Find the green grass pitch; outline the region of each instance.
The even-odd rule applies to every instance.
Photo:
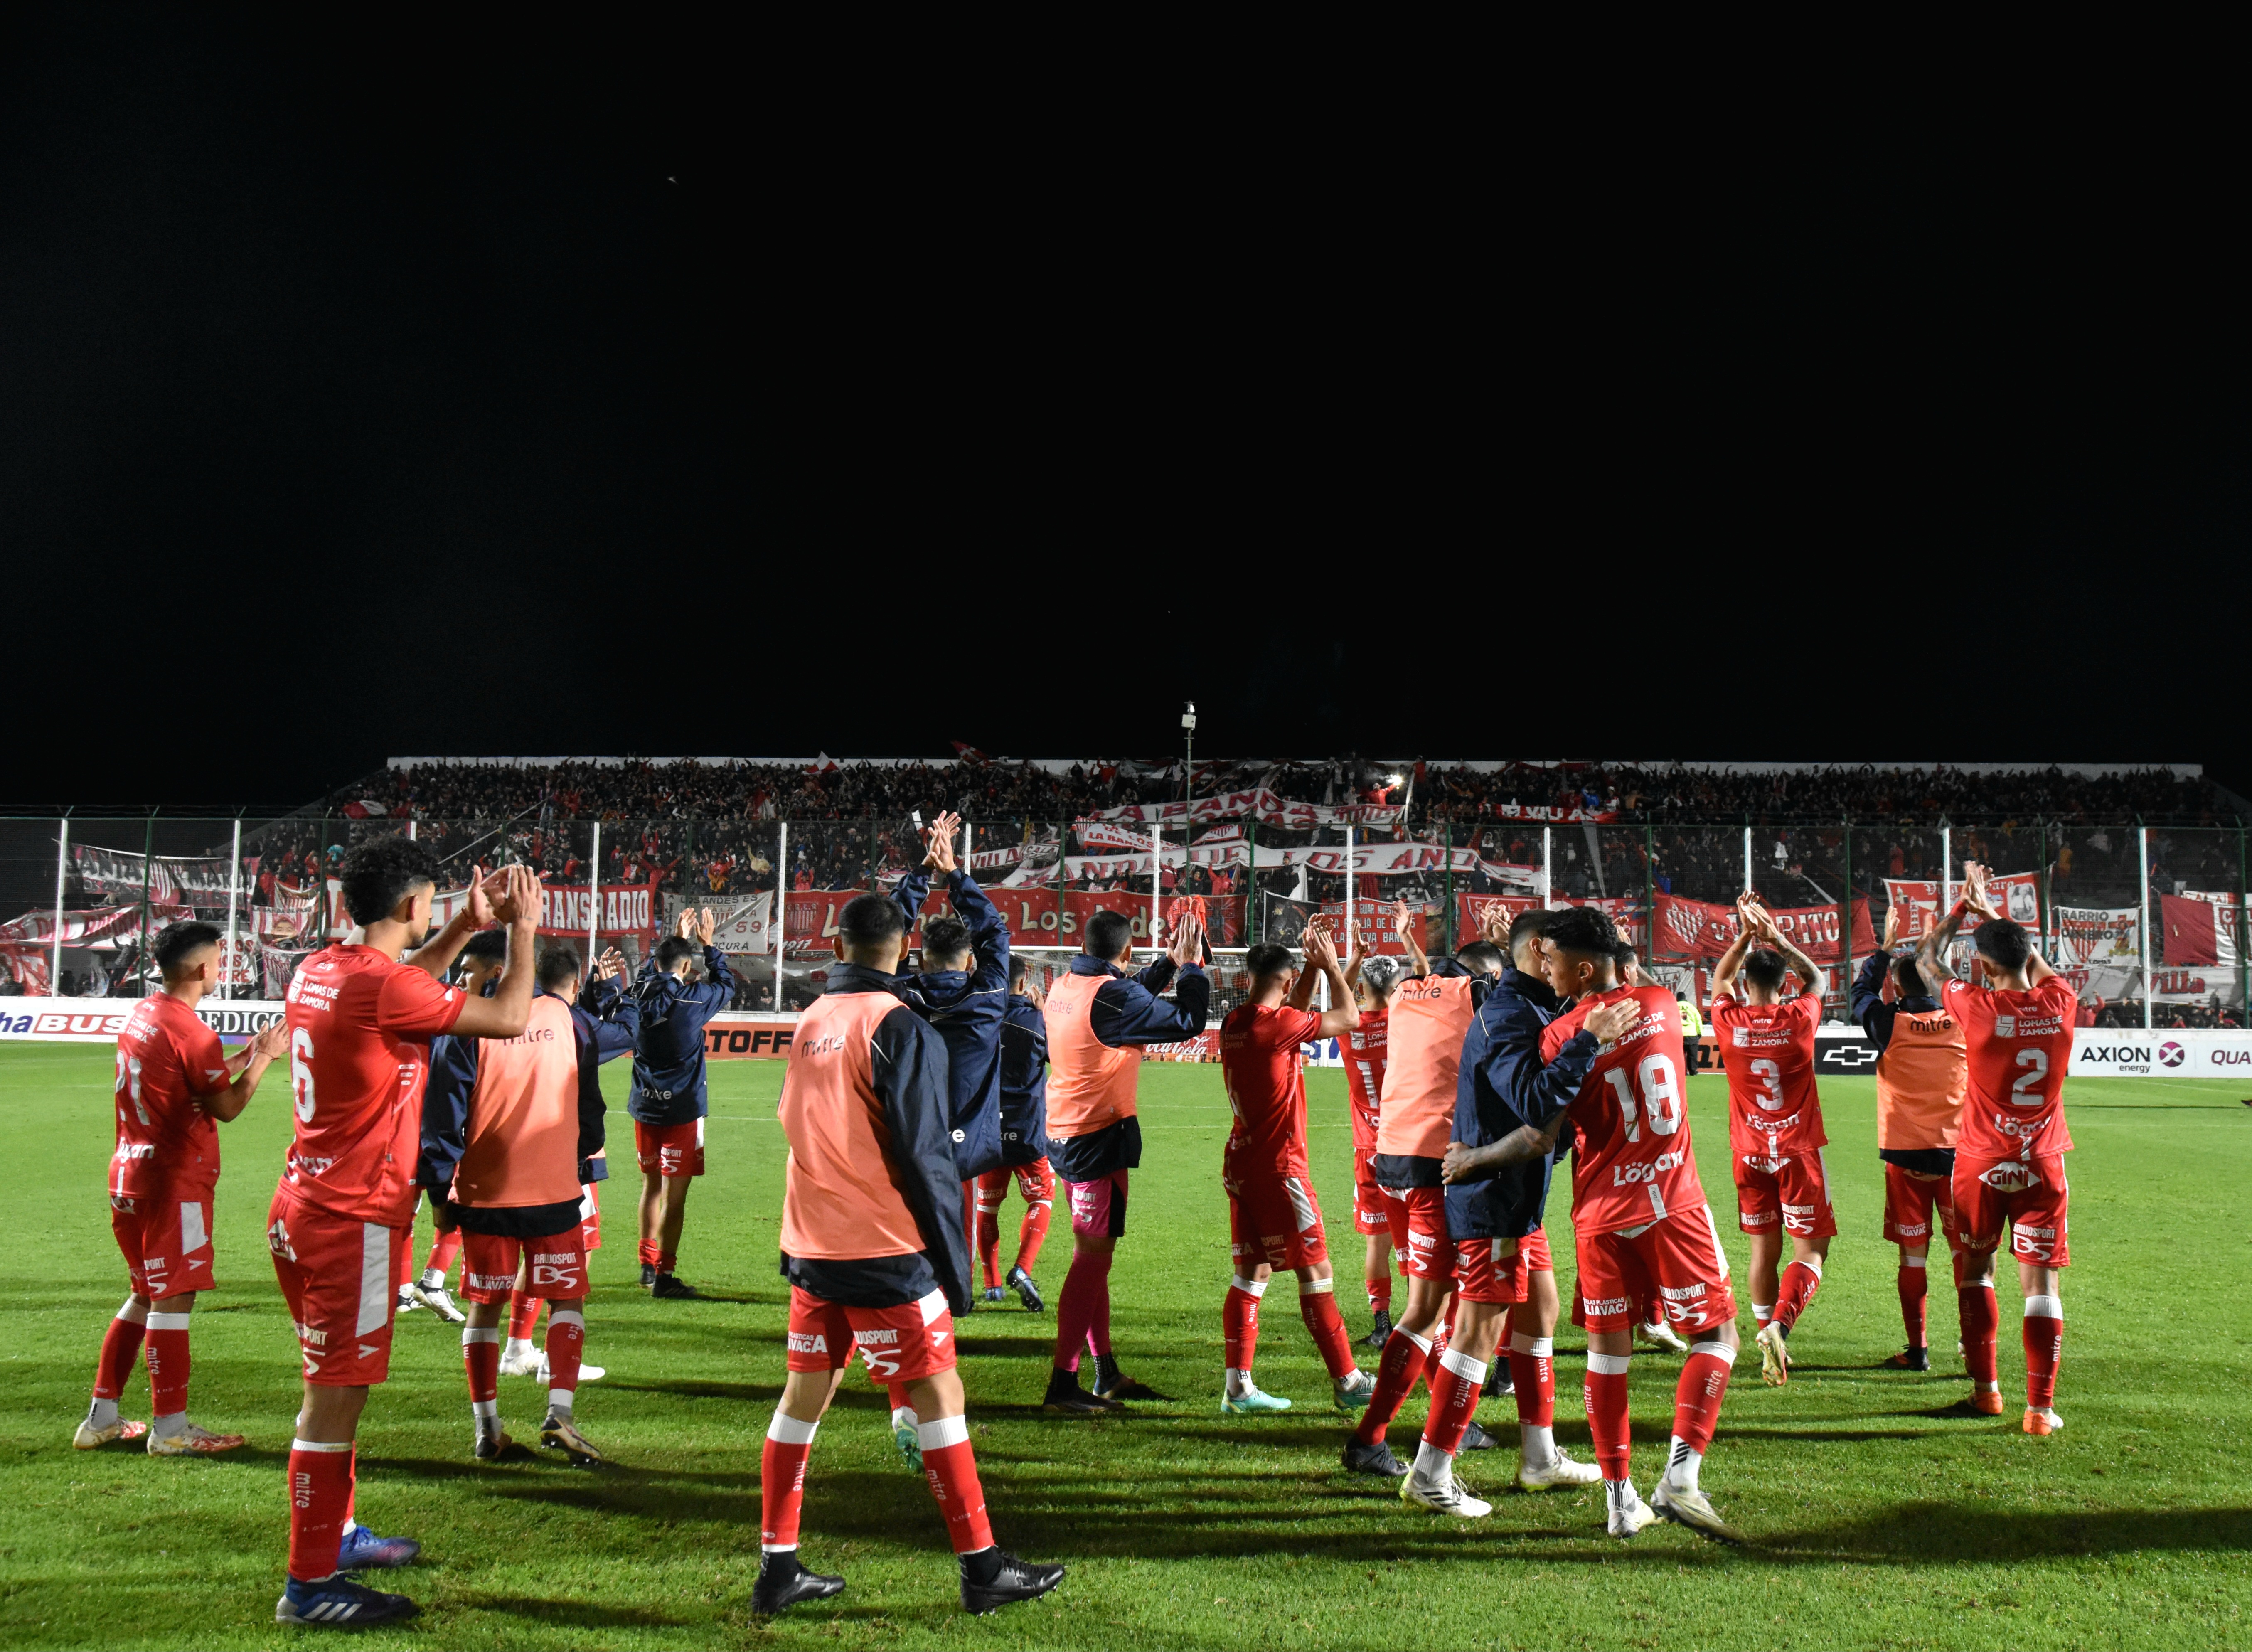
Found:
[[[1051,1418],[1039,1411],[1053,1316],[982,1310],[961,1328],[975,1445],[1000,1541],[1072,1569],[1055,1596],[980,1621],[961,1615],[939,1517],[889,1443],[884,1398],[855,1372],[814,1448],[803,1524],[807,1560],[849,1576],[846,1594],[764,1626],[747,1610],[758,1543],[760,1444],[782,1373],[782,1287],[774,1266],[783,1151],[774,1114],[780,1064],[715,1065],[708,1177],[694,1190],[681,1271],[719,1300],[654,1304],[636,1290],[630,1179],[618,1181],[588,1312],[588,1356],[610,1375],[581,1392],[582,1425],[617,1461],[606,1473],[542,1461],[476,1465],[456,1332],[420,1312],[400,1323],[391,1381],[373,1394],[362,1430],[360,1513],[379,1531],[419,1536],[425,1559],[394,1579],[425,1605],[420,1622],[365,1642],[420,1646],[1688,1646],[2233,1647],[2252,1642],[2251,1314],[2245,1292],[2252,1116],[2230,1085],[2099,1079],[2071,1084],[2075,1219],[2057,1438],[2023,1437],[2016,1281],[2002,1280],[2005,1418],[1949,1415],[1964,1392],[1943,1272],[1931,1316],[1941,1369],[1926,1378],[1873,1369],[1899,1342],[1893,1253],[1881,1241],[1870,1079],[1824,1081],[1840,1233],[1821,1293],[1793,1340],[1802,1363],[1787,1391],[1763,1389],[1754,1357],[1740,1362],[1705,1484],[1754,1544],[1731,1551],[1664,1525],[1625,1546],[1603,1537],[1597,1494],[1502,1495],[1484,1523],[1442,1521],[1334,1470],[1343,1429],[1284,1281],[1269,1299],[1258,1372],[1302,1409],[1275,1419],[1224,1419],[1217,1411],[1227,1232],[1217,1170],[1227,1113],[1214,1067],[1145,1067],[1141,1086],[1147,1149],[1115,1280],[1115,1327],[1126,1367],[1177,1399],[1113,1421]],[[295,1638],[270,1622],[285,1551],[282,1474],[297,1389],[295,1348],[261,1239],[290,1114],[277,1075],[224,1138],[217,1226],[220,1288],[195,1315],[193,1413],[252,1442],[214,1461],[70,1450],[103,1328],[126,1289],[102,1198],[112,1053],[89,1045],[0,1050],[0,1135],[17,1233],[0,1336],[0,1646],[261,1647]],[[1341,1264],[1339,1300],[1361,1331],[1342,1075],[1310,1072],[1315,1167]],[[1696,1079],[1691,1105],[1700,1162],[1741,1281],[1720,1080]],[[1643,1354],[1633,1367],[1637,1482],[1660,1466],[1678,1360]],[[1559,1435],[1584,1459],[1581,1338],[1558,1336]],[[504,1378],[503,1410],[522,1439],[540,1416],[532,1381]],[[1472,1487],[1504,1484],[1513,1453],[1466,1459]],[[1068,1258],[1059,1234],[1038,1269],[1053,1300]],[[1550,1232],[1568,1275],[1568,1218],[1554,1210]],[[1394,1427],[1400,1443],[1421,1426],[1420,1392]],[[1513,1409],[1503,1400],[1484,1413],[1513,1443]],[[146,1378],[136,1371],[127,1413],[147,1415]]]

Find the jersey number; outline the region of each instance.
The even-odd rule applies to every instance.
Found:
[[[1624,1121],[1626,1142],[1634,1142],[1642,1139],[1638,1112],[1646,1115],[1651,1134],[1662,1137],[1677,1132],[1683,1116],[1677,1075],[1668,1055],[1653,1052],[1640,1062],[1632,1087],[1623,1067],[1608,1069],[1604,1075],[1614,1093]]]
[[[290,1069],[292,1087],[295,1094],[296,1116],[301,1122],[309,1122],[313,1118],[316,1104],[314,1079],[309,1062],[315,1052],[309,1029],[299,1027],[292,1031],[290,1047]]]
[[[1763,1089],[1755,1093],[1754,1099],[1762,1110],[1780,1111],[1784,1105],[1779,1065],[1772,1059],[1762,1058],[1750,1060],[1749,1071]]]
[[[2012,1103],[2016,1106],[2032,1107],[2041,1106],[2047,1098],[2040,1092],[2045,1084],[2048,1065],[2047,1052],[2036,1046],[2020,1049],[2015,1059],[2016,1065],[2028,1069],[2018,1077],[2012,1087]]]
[[[142,1064],[137,1057],[129,1057],[122,1048],[118,1053],[117,1092],[129,1095],[142,1127],[149,1127],[152,1122],[143,1103],[142,1081]]]

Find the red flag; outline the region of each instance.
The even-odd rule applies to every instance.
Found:
[[[2163,963],[2167,967],[2218,966],[2219,961],[2215,922],[2215,907],[2209,902],[2161,894],[2160,900],[2163,931]]]

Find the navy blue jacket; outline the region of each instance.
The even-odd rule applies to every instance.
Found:
[[[925,1248],[916,1255],[841,1260],[781,1257],[782,1275],[814,1295],[848,1305],[882,1307],[913,1301],[937,1284],[955,1315],[966,1315],[972,1306],[970,1249],[963,1219],[962,1193],[949,1138],[948,1054],[944,1040],[903,994],[909,983],[853,963],[838,963],[829,970],[825,993],[885,992],[900,999],[900,1006],[880,1019],[871,1039],[871,1079],[882,1103],[886,1145],[885,1170],[915,1221]]]
[[[1004,1163],[1029,1163],[1048,1156],[1051,1146],[1045,1129],[1047,1049],[1044,1014],[1029,997],[1011,995],[1007,1001],[1002,1032],[1000,1080],[1001,1134]]]
[[[654,954],[643,964],[634,991],[641,1020],[635,1051],[628,1110],[634,1120],[654,1125],[681,1124],[706,1115],[705,1027],[711,1017],[732,1003],[737,983],[719,948],[708,946],[703,948],[708,979],[699,984],[656,969]]]
[[[582,1148],[581,1182],[589,1183],[608,1178],[607,1158],[598,1156],[606,1143],[606,1131],[598,1122],[606,1109],[598,1073],[600,1065],[631,1052],[638,1038],[639,1003],[610,981],[594,981],[571,1007],[579,1063],[579,1079],[582,1118],[591,1096],[598,1125],[593,1146]]]
[[[1543,1127],[1570,1106],[1600,1048],[1594,1036],[1582,1031],[1567,1043],[1552,1063],[1542,1064],[1540,1051],[1544,1031],[1562,1008],[1547,983],[1511,968],[1484,997],[1465,1038],[1458,1076],[1453,1138],[1472,1148],[1498,1142],[1522,1126]],[[1555,1156],[1552,1153],[1505,1168],[1491,1179],[1449,1184],[1444,1190],[1449,1228],[1457,1238],[1524,1238],[1540,1227]]]
[[[1010,971],[1010,936],[1005,922],[972,877],[959,869],[949,877],[949,897],[953,910],[970,929],[973,969],[930,971],[906,978],[912,1003],[926,1016],[945,1043],[949,1059],[950,1135],[960,1180],[968,1181],[1004,1163],[1000,1116],[1002,1029]],[[928,892],[928,878],[918,868],[902,878],[893,892],[911,928]]]
[[[1865,960],[1853,983],[1850,999],[1850,1014],[1881,1055],[1888,1045],[1898,1014],[1934,1010],[1940,1007],[1938,1000],[1927,995],[1904,996],[1888,1003],[1880,997],[1884,977],[1893,965],[1892,954],[1881,951]]]
[[[1068,966],[1073,975],[1111,977],[1096,993],[1089,1009],[1089,1027],[1100,1043],[1116,1049],[1193,1038],[1205,1029],[1209,1008],[1210,982],[1199,964],[1183,966],[1174,1003],[1168,1004],[1158,995],[1173,982],[1175,965],[1164,955],[1130,976],[1109,962],[1081,953]],[[1088,1135],[1050,1142],[1050,1161],[1055,1170],[1067,1181],[1088,1182],[1140,1164],[1141,1142],[1138,1118],[1128,1117]]]

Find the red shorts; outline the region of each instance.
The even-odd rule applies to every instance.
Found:
[[[1392,1242],[1393,1248],[1403,1268],[1408,1246],[1408,1218],[1405,1190],[1380,1187],[1376,1190],[1381,1200],[1380,1212]]]
[[[1959,1233],[1949,1177],[1916,1173],[1888,1162],[1884,1164],[1886,1188],[1883,1237],[1886,1241],[1913,1248],[1929,1246],[1935,1235],[1935,1217],[1937,1223],[1937,1236],[1944,1239],[1950,1251],[1959,1246]]]
[[[1526,1242],[1505,1239],[1471,1239],[1455,1241],[1454,1276],[1457,1300],[1505,1307],[1526,1300],[1528,1272]]]
[[[1736,1313],[1726,1257],[1708,1204],[1677,1211],[1639,1229],[1599,1234],[1579,1233],[1576,1242],[1581,1318],[1589,1332],[1624,1330],[1637,1321],[1641,1303],[1661,1308],[1666,1322],[1681,1330],[1702,1330],[1734,1320]]]
[[[1054,1177],[1047,1158],[1043,1157],[1029,1163],[1004,1166],[983,1174],[976,1180],[980,1210],[997,1214],[1006,1196],[1012,1176],[1025,1204],[1053,1204]]]
[[[1811,1239],[1835,1236],[1837,1228],[1828,1190],[1825,1161],[1819,1149],[1811,1155],[1799,1153],[1778,1159],[1758,1156],[1737,1156],[1734,1166],[1741,1231],[1751,1233],[1774,1232],[1778,1228],[1794,1237]]]
[[[1065,1182],[1070,1209],[1072,1232],[1076,1235],[1116,1239],[1125,1234],[1128,1202],[1129,1170],[1120,1169],[1094,1182]]]
[[[153,1197],[111,1197],[113,1232],[129,1270],[133,1292],[153,1301],[214,1288],[211,1190],[190,1190],[186,1199],[170,1193]]]
[[[1310,1181],[1298,1177],[1269,1173],[1223,1174],[1223,1186],[1229,1199],[1232,1252],[1239,1274],[1262,1262],[1277,1270],[1312,1267],[1329,1260],[1323,1219]]]
[[[644,1174],[654,1172],[667,1177],[700,1177],[705,1174],[704,1145],[704,1121],[701,1118],[684,1123],[670,1125],[652,1125],[635,1121],[635,1135],[638,1166]]]
[[[1354,1177],[1353,1213],[1355,1231],[1366,1236],[1390,1232],[1391,1227],[1384,1190],[1375,1182],[1373,1170],[1374,1149],[1355,1148],[1353,1157]]]
[[[915,1380],[955,1367],[956,1358],[952,1322],[943,1293],[935,1289],[917,1301],[881,1308],[852,1307],[828,1301],[792,1286],[787,1338],[787,1369],[804,1372],[832,1371],[847,1364],[856,1346],[865,1360],[871,1380],[879,1385]]]
[[[520,1259],[525,1266],[527,1295],[569,1301],[587,1295],[588,1270],[580,1227],[575,1226],[560,1232],[536,1239],[496,1236],[464,1231],[462,1295],[470,1302],[492,1303],[508,1301],[514,1287]]]
[[[1409,1277],[1433,1279],[1451,1284],[1455,1278],[1456,1253],[1446,1217],[1443,1188],[1419,1187],[1389,1190],[1393,1211],[1404,1211],[1404,1243],[1401,1245],[1403,1269]],[[1394,1223],[1395,1235],[1400,1233],[1400,1224]]]
[[[583,1184],[580,1211],[580,1228],[581,1249],[588,1253],[601,1247],[601,1232],[598,1182]]]
[[[1971,1161],[1958,1155],[1954,1169],[1951,1192],[1963,1248],[1986,1253],[1998,1249],[2005,1220],[2011,1229],[2011,1253],[2020,1262],[2054,1267],[2068,1267],[2068,1184],[2061,1155],[2041,1155],[2029,1163],[2017,1158],[1997,1161]]]
[[[337,1215],[300,1202],[285,1187],[278,1189],[269,1209],[268,1238],[277,1278],[300,1340],[306,1379],[314,1385],[353,1387],[381,1383],[387,1378],[396,1292],[397,1257],[412,1248],[412,1225],[393,1229]]]

